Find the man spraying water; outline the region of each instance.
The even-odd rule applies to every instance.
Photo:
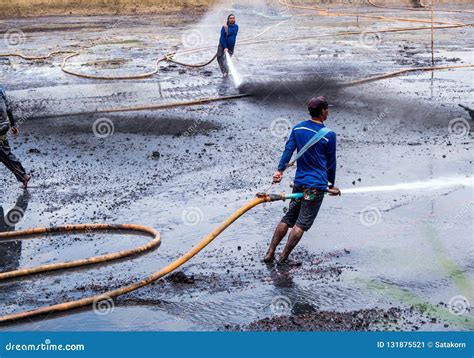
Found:
[[[236,22],[234,14],[230,14],[227,19],[226,25],[222,26],[221,31],[217,54],[217,60],[222,73],[224,77],[228,77],[229,73],[229,68],[227,58],[229,58],[233,55],[236,42],[236,39],[239,28]]]
[[[280,256],[279,263],[285,262],[305,232],[310,229],[317,215],[323,200],[326,191],[333,195],[340,195],[340,189],[334,186],[336,173],[336,134],[324,125],[329,113],[329,105],[325,97],[320,96],[309,100],[308,107],[311,119],[304,121],[293,127],[281,158],[278,168],[273,177],[273,183],[279,183],[282,179],[284,170],[290,166],[290,161],[294,151],[298,149],[297,162],[297,169],[293,189],[294,193],[304,193],[304,198],[290,200],[289,209],[276,228],[271,242],[264,259],[266,263],[273,261],[276,248],[286,235],[289,228],[292,228],[287,243]]]

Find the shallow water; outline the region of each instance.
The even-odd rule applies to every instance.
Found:
[[[286,268],[267,266],[259,262],[287,203],[278,202],[257,207],[240,219],[182,269],[186,275],[195,277],[193,285],[164,280],[116,300],[113,311],[103,315],[87,309],[40,321],[0,328],[15,330],[217,330],[229,325],[245,325],[261,318],[274,316],[272,302],[282,296],[289,300],[293,312],[320,310],[341,312],[369,308],[409,307],[416,302],[435,306],[461,295],[474,302],[472,287],[474,279],[472,216],[472,186],[438,186],[427,191],[366,191],[371,188],[402,183],[472,177],[472,137],[453,138],[447,129],[451,119],[468,116],[456,103],[470,104],[469,70],[437,72],[431,91],[428,74],[413,74],[359,87],[335,90],[334,81],[345,81],[400,67],[399,58],[411,59],[413,55],[395,52],[403,45],[412,46],[415,52],[426,53],[426,38],[419,33],[407,36],[385,34],[380,48],[366,49],[356,37],[323,44],[318,40],[296,41],[280,47],[273,43],[237,47],[239,69],[248,79],[266,84],[266,96],[164,111],[121,114],[107,117],[114,123],[115,132],[105,139],[95,137],[92,130],[96,116],[32,120],[22,124],[22,137],[12,140],[12,148],[34,175],[27,208],[16,229],[72,223],[100,222],[144,224],[161,230],[163,243],[157,250],[125,262],[33,277],[17,282],[2,282],[0,308],[3,314],[100,293],[139,280],[168,264],[194,245],[257,192],[267,189],[284,145],[288,127],[307,117],[304,100],[308,95],[300,86],[288,86],[280,77],[297,84],[310,74],[324,80],[313,91],[328,95],[334,103],[328,124],[338,135],[338,187],[361,193],[334,198],[326,197],[314,227],[304,237],[293,256],[302,265]],[[222,80],[216,65],[200,70],[184,70],[170,65],[152,79],[111,83],[91,82],[63,75],[58,68],[60,58],[31,66],[15,59],[15,67],[0,65],[13,98],[22,103],[22,110],[42,114],[156,103],[237,93],[230,81]],[[136,236],[94,234],[25,240],[8,259],[13,267],[25,267],[120,250],[144,243],[148,239]],[[146,36],[143,51],[131,52],[132,60],[126,68],[99,69],[108,73],[143,71],[157,55],[180,43],[180,32],[170,26],[170,18],[156,17],[127,17],[127,27],[115,27],[116,36],[141,39],[153,29],[159,39]],[[54,32],[49,39],[33,32],[25,44],[28,51],[47,47],[50,43],[85,44],[103,36],[100,32]],[[96,71],[78,61],[129,56],[129,44],[98,46],[71,65],[78,70]],[[275,28],[274,37],[297,31],[344,30],[322,18],[317,24],[300,16],[295,24]],[[9,173],[1,170],[1,203],[5,212],[14,207],[21,194]],[[470,329],[450,315],[441,322],[415,323],[423,329]],[[257,33],[264,20],[256,14],[241,19],[242,36]],[[440,38],[437,47],[447,49],[455,43],[464,48],[465,40],[447,35]],[[270,187],[269,192],[289,191],[294,172],[287,172],[281,185]],[[113,25],[112,17],[74,18],[79,22],[100,21]],[[203,62],[207,54],[192,54],[185,60]],[[184,32],[190,25],[175,17]],[[463,316],[472,319],[472,309]],[[59,17],[53,21],[73,21]]]

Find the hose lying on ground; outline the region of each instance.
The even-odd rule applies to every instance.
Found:
[[[206,46],[197,48],[169,53],[156,60],[152,71],[134,75],[112,76],[107,76],[86,74],[73,71],[66,68],[68,60],[81,54],[81,51],[70,51],[64,50],[54,51],[44,56],[29,56],[22,54],[14,53],[0,54],[0,57],[18,57],[27,60],[43,60],[59,54],[65,53],[69,54],[62,60],[61,69],[64,73],[83,78],[101,80],[123,80],[142,79],[150,77],[156,74],[159,70],[160,63],[165,61],[192,68],[198,68],[207,66],[216,59],[217,54],[213,56],[210,60],[200,64],[190,64],[175,60],[175,55],[184,55],[203,51],[214,47],[212,46]],[[46,118],[81,115],[146,110],[152,110],[194,105],[227,100],[245,97],[245,93],[240,95],[235,95],[155,105],[137,106],[118,108],[112,108],[75,113],[68,113],[49,115],[36,116],[32,118]],[[316,35],[294,36],[289,38],[279,39],[282,41],[293,41],[301,39],[338,36],[348,36],[375,33],[398,32],[455,28],[469,26],[462,23],[451,23],[436,21],[437,26],[427,27],[403,28],[387,29],[375,31],[346,31],[328,35]],[[430,22],[429,20],[419,19],[393,18],[392,17],[365,15],[349,13],[341,13],[331,12],[327,9],[316,6],[306,6],[290,4],[287,0],[279,0],[280,4],[289,8],[297,9],[316,10],[320,16],[360,16],[382,20],[391,21],[420,22]],[[409,72],[433,70],[438,70],[473,67],[469,65],[451,66],[444,66],[411,68],[370,77],[365,79],[357,80],[342,85],[351,86],[396,76]],[[284,20],[268,27],[258,34],[252,37],[239,41],[239,45],[249,45],[274,41],[274,39],[255,40],[259,37],[276,27],[291,20]],[[313,13],[301,15],[315,15]]]
[[[99,231],[129,231],[147,235],[153,237],[153,240],[144,245],[129,250],[125,250],[115,253],[97,256],[89,258],[66,262],[44,265],[36,267],[0,273],[0,281],[3,280],[36,274],[38,273],[96,264],[120,259],[143,253],[160,245],[160,235],[158,231],[149,227],[138,225],[124,224],[120,225],[104,224],[83,224],[81,225],[70,225],[57,227],[41,228],[37,228],[19,231],[6,232],[0,234],[0,242],[13,239],[17,239],[18,237],[25,238],[29,236],[33,236],[56,233],[73,232],[82,232],[89,233]]]
[[[101,301],[106,300],[129,293],[154,282],[180,267],[201,251],[221,233],[241,216],[254,207],[262,203],[297,198],[301,198],[303,194],[299,193],[287,194],[258,194],[257,197],[238,209],[221,224],[210,233],[200,242],[183,255],[162,269],[135,283],[97,295],[22,312],[10,314],[0,318],[0,323],[6,323],[42,315],[61,312],[81,307],[95,304]],[[86,224],[84,225],[70,225],[58,227],[30,229],[10,232],[0,233],[0,241],[19,239],[34,235],[58,232],[92,231],[101,230],[131,230],[154,236],[154,240],[146,245],[150,246],[152,242],[156,246],[160,241],[159,232],[149,227],[130,224],[115,225],[101,224]],[[105,262],[117,259],[118,257],[111,258],[110,255],[120,255],[124,252],[86,259],[41,266],[4,273],[0,280],[51,271]],[[134,250],[145,250],[143,246]],[[129,255],[121,255],[124,257]]]
[[[216,59],[216,55],[206,62],[198,64],[190,64],[176,60],[174,56],[195,53],[213,48],[213,46],[206,46],[182,51],[171,52],[156,60],[152,71],[134,75],[113,76],[93,75],[76,72],[66,68],[68,60],[81,54],[81,51],[73,51],[61,50],[51,52],[44,56],[29,56],[22,54],[14,53],[0,54],[0,57],[18,57],[27,60],[43,60],[62,53],[68,54],[62,61],[61,70],[66,73],[75,76],[88,79],[105,80],[127,80],[148,78],[156,74],[159,70],[160,63],[165,61],[192,68],[206,67]],[[162,109],[202,104],[245,97],[245,94],[225,96],[187,101],[167,103],[155,105],[136,106],[119,108],[109,108],[92,111],[37,116],[31,117],[37,119],[92,114]],[[437,26],[430,27],[396,28],[373,31],[346,31],[333,34],[296,36],[280,39],[280,41],[293,41],[302,39],[339,36],[347,36],[383,33],[455,28],[469,26],[461,23],[450,23],[437,21]],[[469,64],[467,65],[411,68],[370,77],[365,79],[357,80],[342,85],[351,86],[383,79],[411,72],[420,71],[474,67]],[[287,0],[279,0],[280,4],[288,8],[312,10],[316,10],[321,16],[362,16],[359,14],[330,12],[326,9],[316,6],[306,6],[290,4]],[[268,27],[255,36],[239,41],[239,45],[249,45],[270,42],[276,39],[255,40],[259,37],[276,27],[291,20],[284,20]],[[425,20],[363,15],[367,17],[372,17],[380,20],[414,22],[428,22]],[[299,15],[315,15],[313,13]]]
[[[135,106],[99,109],[94,111],[74,112],[66,113],[50,114],[38,116],[31,116],[30,119],[39,119],[54,118],[89,115],[124,112],[141,111],[148,111],[198,105],[247,97],[252,96],[249,94],[237,94],[234,95],[186,101],[167,103],[155,105]],[[413,72],[420,72],[455,69],[466,68],[474,68],[474,64],[466,64],[464,65],[432,66],[426,67],[417,67],[400,70],[387,73],[349,82],[341,83],[341,87],[349,87],[394,77]]]
[[[215,60],[217,55],[215,55],[209,60],[200,64],[190,64],[175,60],[175,56],[199,52],[214,48],[214,46],[206,46],[187,50],[168,53],[162,57],[155,60],[153,70],[144,73],[133,75],[110,76],[86,74],[70,70],[66,67],[69,60],[72,58],[80,55],[82,51],[76,51],[60,50],[51,52],[44,56],[29,56],[17,53],[10,53],[0,54],[0,57],[18,57],[27,60],[43,60],[59,54],[65,53],[69,54],[63,60],[61,66],[61,70],[67,74],[83,78],[101,80],[131,80],[148,78],[158,73],[159,69],[160,63],[165,61],[192,68],[198,68],[207,66]],[[431,20],[425,19],[421,19],[390,17],[379,15],[371,15],[356,13],[349,13],[331,12],[327,9],[316,6],[293,5],[286,0],[279,0],[280,4],[288,8],[310,10],[316,10],[320,16],[332,16],[341,17],[354,16],[375,19],[385,21],[397,21],[417,23],[431,23]],[[379,30],[378,33],[387,32],[417,31],[419,30],[456,28],[469,26],[463,23],[457,23],[438,21],[432,21],[438,26],[428,27],[423,27]],[[270,39],[255,41],[254,40],[276,27],[291,20],[281,21],[264,29],[261,33],[243,40],[239,41],[239,46],[267,42],[274,42],[276,39]],[[334,35],[322,35],[325,36],[345,36],[365,34],[368,31],[351,31],[338,33]],[[299,39],[305,39],[318,36],[305,35],[288,38],[279,39],[279,41],[293,41]],[[459,12],[464,12],[469,13],[470,11],[459,10]],[[310,13],[302,15],[314,15],[314,13]],[[369,2],[370,5],[375,6],[374,4]]]
[[[195,100],[175,102],[153,105],[135,106],[114,108],[110,108],[100,109],[93,111],[76,112],[68,113],[62,113],[45,115],[37,116],[32,116],[28,118],[32,119],[55,118],[60,117],[64,117],[86,115],[90,115],[110,113],[126,112],[139,111],[147,111],[172,108],[179,107],[191,106],[235,99],[242,98],[250,95],[244,94],[237,94],[235,95],[223,96],[219,97],[207,98]]]
[[[377,8],[388,9],[401,10],[414,11],[431,12],[431,6],[425,6],[421,8],[402,7],[384,6],[376,4],[373,0],[367,0],[368,4],[372,6]],[[456,10],[440,9],[436,9],[436,12],[453,13],[474,13],[474,11],[466,10]]]
[[[350,82],[343,84],[345,86],[352,86],[380,80],[390,78],[408,73],[413,72],[421,71],[422,72],[438,70],[444,70],[464,68],[474,68],[474,64],[466,64],[462,65],[455,65],[439,66],[417,67],[404,69],[375,76],[363,79]]]
[[[298,197],[303,194],[277,195],[273,194],[260,196],[241,207],[189,251],[162,269],[135,283],[97,295],[31,310],[12,314],[0,317],[0,324],[27,318],[74,309],[129,293],[154,282],[180,267],[201,251],[221,233],[241,216],[254,207],[265,202],[289,199]],[[101,230],[130,230],[151,235],[155,238],[148,243],[134,249],[119,252],[85,259],[46,265],[13,271],[0,274],[0,280],[29,276],[34,274],[90,265],[115,260],[144,252],[158,246],[160,242],[159,232],[150,227],[127,224],[119,225],[97,224],[87,224],[83,225],[72,225],[49,228],[41,228],[12,232],[0,233],[0,241],[24,238],[33,235],[67,232],[82,231],[87,232]],[[143,74],[128,76],[114,76],[110,77],[82,74],[66,69],[67,60],[79,55],[78,51],[54,51],[45,56],[36,57],[19,54],[4,54],[0,57],[18,57],[28,60],[42,60],[61,53],[70,53],[64,58],[61,68],[65,73],[84,78],[108,80],[117,79],[138,79],[150,77],[158,72],[160,62],[167,61],[190,67],[203,67],[211,63],[217,56],[202,64],[188,64],[174,60],[175,53],[168,54],[156,61],[154,70]],[[427,23],[431,20],[396,18],[381,16],[346,13],[332,13],[322,8],[291,5],[286,1],[280,0],[281,5],[294,8],[317,10],[324,16],[356,16],[391,21],[420,22]],[[225,97],[170,104],[102,110],[88,113],[99,113],[140,110],[146,110],[204,103],[219,100],[243,97],[243,95]],[[407,69],[348,83],[347,85],[354,85],[391,77],[408,72],[473,67],[474,65],[426,67]],[[447,28],[468,26],[464,24],[435,21]],[[412,29],[392,29],[382,30],[377,32],[424,30],[429,28],[416,28]],[[267,29],[262,33],[243,42],[247,44],[258,43],[251,41],[284,21]],[[346,32],[338,35],[347,35],[360,34],[365,32]],[[207,48],[202,48],[180,53],[185,54],[200,51]]]

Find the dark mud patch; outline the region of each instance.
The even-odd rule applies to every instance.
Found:
[[[179,271],[171,274],[167,276],[166,277],[165,279],[169,282],[176,284],[194,284],[195,282],[194,276],[185,274],[183,271]]]
[[[344,255],[344,251],[338,251],[315,254],[310,253],[299,247],[298,256],[304,263],[289,260],[289,264],[279,265],[275,264],[267,265],[259,261],[255,253],[244,254],[244,260],[235,255],[231,257],[223,254],[224,250],[214,250],[224,257],[220,262],[215,262],[208,257],[204,262],[189,266],[184,269],[166,276],[162,279],[124,296],[123,302],[132,301],[136,304],[158,299],[161,303],[162,299],[173,301],[183,296],[199,295],[204,293],[236,292],[254,286],[257,282],[261,285],[272,285],[276,287],[290,287],[294,285],[294,279],[325,283],[335,283],[341,280],[340,276],[346,271],[355,269],[354,268],[336,263],[334,260]],[[112,287],[116,288],[129,283],[110,276],[107,285],[97,284],[85,285],[81,283],[71,290],[72,296],[93,295],[103,293]],[[63,290],[60,294],[65,294],[68,290]]]
[[[206,134],[212,131],[221,129],[221,126],[217,123],[200,119],[166,118],[159,117],[154,114],[135,114],[132,116],[111,116],[105,115],[101,116],[97,115],[93,116],[80,116],[72,118],[65,117],[52,120],[47,118],[37,119],[29,121],[25,126],[31,126],[34,130],[36,134],[60,135],[67,134],[93,134],[95,129],[99,134],[101,130],[116,133],[133,134],[156,135],[190,136],[198,134]]]
[[[240,326],[225,327],[226,330],[237,331],[355,331],[390,330],[398,330],[406,327],[404,317],[412,314],[409,309],[391,308],[387,310],[377,309],[365,309],[346,312],[324,311],[314,310],[316,311],[300,314],[271,317],[257,320],[247,325]],[[415,331],[417,326],[411,327]]]
[[[260,81],[262,82],[245,83],[238,87],[239,92],[247,94],[258,100],[264,100],[270,103],[290,98],[304,104],[313,96],[322,95],[328,96],[335,95],[342,86],[332,79],[316,75],[308,76],[286,80]]]
[[[118,59],[105,60],[101,60],[82,64],[82,66],[87,67],[92,67],[111,68],[119,68],[124,65],[132,61],[130,59],[120,58],[116,58]]]
[[[159,299],[143,299],[123,298],[119,297],[113,302],[116,302],[118,306],[152,306],[150,307],[160,306],[167,303],[167,302]]]
[[[336,260],[349,254],[348,250],[337,250],[332,252],[312,253],[300,247],[295,253],[299,260],[290,260],[284,264],[271,263],[267,265],[260,261],[264,248],[257,250],[251,250],[238,255],[234,250],[224,249],[216,249],[206,255],[203,262],[195,264],[183,271],[167,276],[167,278],[156,283],[163,288],[167,288],[179,294],[178,290],[182,288],[182,293],[188,293],[192,291],[205,291],[211,293],[223,292],[233,290],[241,290],[258,282],[262,284],[269,284],[279,287],[293,286],[293,279],[305,280],[315,282],[333,283],[340,281],[340,277],[344,271],[353,271],[353,267],[337,263]],[[220,260],[213,259],[220,256]]]

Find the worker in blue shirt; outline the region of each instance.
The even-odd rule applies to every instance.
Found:
[[[217,54],[217,60],[222,73],[224,77],[227,77],[229,71],[225,55],[226,51],[231,57],[233,55],[236,41],[237,34],[239,29],[238,25],[236,23],[235,17],[233,14],[229,14],[226,24],[222,26]]]
[[[336,134],[332,131],[328,131],[322,138],[303,153],[301,157],[297,159],[297,167],[293,189],[294,193],[304,193],[304,198],[291,200],[288,210],[276,228],[271,242],[263,262],[273,262],[276,248],[286,235],[289,228],[292,228],[287,243],[282,252],[279,259],[280,264],[285,262],[305,232],[310,229],[318,213],[324,197],[324,193],[328,192],[332,195],[340,195],[340,190],[335,186],[336,166]],[[277,170],[273,177],[273,183],[279,183],[282,179],[283,173],[291,159],[295,150],[300,151],[305,145],[310,140],[323,128],[329,112],[329,104],[325,97],[321,96],[310,99],[308,106],[311,119],[302,122],[293,127],[286,145]]]

